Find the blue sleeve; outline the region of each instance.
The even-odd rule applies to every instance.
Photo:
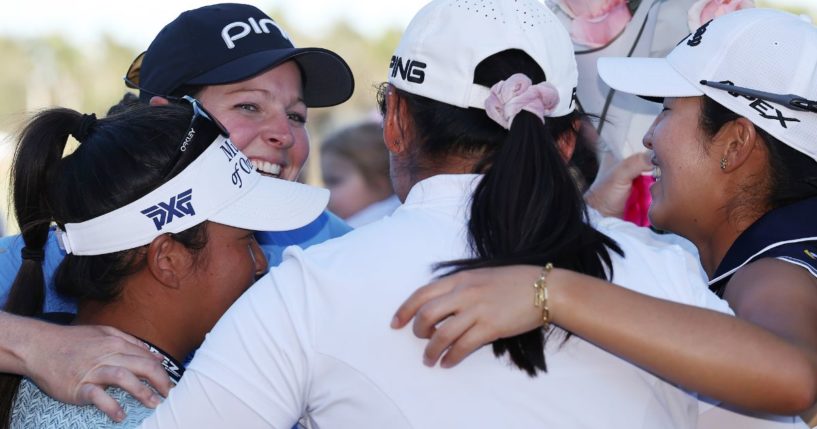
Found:
[[[264,251],[270,267],[280,265],[283,251],[287,246],[296,245],[304,249],[312,245],[321,243],[332,238],[342,236],[353,229],[335,215],[328,211],[324,211],[321,215],[308,225],[294,230],[286,231],[269,231],[256,233],[256,238]]]
[[[63,298],[57,294],[54,286],[53,277],[55,272],[65,255],[60,248],[53,229],[50,233],[45,248],[45,259],[43,263],[44,274],[46,283],[46,295],[44,312],[76,312],[76,304],[71,300]],[[12,284],[22,263],[21,250],[24,246],[23,238],[19,235],[0,237],[0,303],[5,303]]]

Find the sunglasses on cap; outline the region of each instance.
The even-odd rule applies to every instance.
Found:
[[[726,91],[735,96],[739,95],[763,100],[787,107],[794,110],[805,111],[817,113],[817,101],[809,100],[803,97],[791,94],[778,94],[736,86],[730,83],[701,80],[699,84],[717,89]]]
[[[223,125],[210,113],[202,106],[200,101],[190,96],[168,97],[169,101],[190,103],[193,109],[193,115],[188,128],[184,135],[184,138],[177,149],[173,161],[169,163],[163,174],[164,180],[169,180],[185,169],[190,163],[205,151],[218,136],[229,137],[229,133]]]

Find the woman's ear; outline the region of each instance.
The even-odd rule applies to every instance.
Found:
[[[754,124],[745,117],[741,117],[724,125],[718,132],[713,139],[713,143],[717,145],[716,147],[722,147],[720,163],[720,169],[724,172],[730,172],[735,170],[746,163],[754,153],[756,156],[762,145],[758,145],[760,138]]]
[[[167,98],[159,96],[153,96],[149,101],[149,105],[152,106],[162,106],[170,104],[170,102]]]
[[[386,110],[383,121],[384,135],[385,144],[388,150],[393,154],[398,155],[404,153],[408,148],[409,129],[407,125],[411,119],[408,113],[406,103],[401,100],[393,86],[389,85],[386,95]]]
[[[581,128],[582,124],[580,119],[576,119],[573,124],[572,131],[562,133],[557,142],[556,141],[558,149],[565,163],[569,163],[574,153],[579,133],[582,132]]]
[[[180,288],[183,280],[190,274],[193,268],[193,256],[189,250],[182,244],[175,240],[168,234],[164,234],[155,238],[148,247],[146,260],[149,271],[156,280],[165,286],[176,289]]]

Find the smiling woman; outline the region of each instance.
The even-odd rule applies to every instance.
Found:
[[[79,325],[98,324],[116,327],[146,342],[154,353],[162,355],[168,375],[177,383],[185,371],[181,362],[199,345],[223,312],[267,269],[267,261],[251,229],[283,230],[304,225],[320,214],[329,198],[325,190],[269,178],[249,168],[241,172],[240,165],[248,159],[227,140],[226,133],[194,99],[160,107],[137,106],[102,120],[66,109],[49,109],[36,116],[22,132],[13,167],[14,201],[23,234],[23,261],[3,310],[27,316],[42,313],[45,288],[42,261],[52,221],[67,255],[58,266],[54,281],[61,294],[77,299],[79,310],[72,322]],[[49,397],[29,379],[4,377],[0,390],[4,393],[0,427],[25,428],[108,427],[114,423],[95,408],[63,404]],[[132,426],[152,411],[123,391],[114,388],[107,393],[120,400],[128,413],[125,425]],[[82,143],[76,151],[62,158],[69,133]],[[245,207],[262,208],[252,215]],[[264,213],[276,208],[278,216]]]
[[[701,403],[698,427],[803,428],[798,416],[817,402],[817,260],[811,257],[817,250],[817,230],[812,219],[817,203],[817,147],[813,137],[817,130],[817,60],[817,28],[794,15],[766,9],[747,9],[714,19],[688,36],[665,58],[603,58],[599,63],[600,75],[613,89],[663,100],[664,108],[643,140],[659,173],[652,189],[651,222],[693,241],[700,255],[700,263],[709,278],[710,296],[721,295],[735,312],[734,318],[641,295],[556,267],[547,276],[550,304],[544,318],[654,373],[713,399]],[[542,326],[543,311],[530,305],[530,286],[542,272],[541,266],[519,266],[457,274],[420,289],[398,310],[395,326],[403,326],[415,315],[414,332],[430,339],[424,358],[433,363],[442,356],[443,366],[453,366],[482,344]],[[647,242],[661,243],[660,236],[613,219],[599,219],[601,225],[614,225]],[[683,281],[685,288],[694,289],[697,275],[685,279],[667,278],[663,282]],[[664,268],[645,263],[644,271]]]
[[[202,94],[205,107],[212,107],[217,113],[205,115],[215,122],[221,118],[235,139],[221,154],[236,158],[229,179],[238,186],[248,187],[247,173],[287,186],[296,184],[275,177],[296,179],[307,155],[308,138],[304,125],[307,107],[322,107],[342,103],[352,94],[354,82],[350,69],[343,59],[333,52],[322,48],[296,48],[279,26],[268,24],[272,19],[255,7],[239,4],[216,4],[182,13],[159,33],[146,52],[135,60],[127,74],[127,82],[140,90],[141,103],[168,106],[192,94]],[[59,246],[56,234],[47,230],[36,239],[43,240],[45,251],[32,254],[19,237],[7,237],[0,244],[0,290],[8,290],[20,266],[39,262],[44,276],[43,302],[34,302],[32,312],[62,311],[72,313],[77,311],[77,296],[56,293],[54,286],[61,277],[53,272],[66,256]],[[278,264],[284,248],[293,245],[304,247],[344,234],[351,229],[325,210],[303,223],[295,222],[278,227],[232,238],[257,241],[264,253],[252,257],[260,265],[265,257],[273,266]],[[194,211],[189,201],[201,198],[180,188],[177,193],[145,205],[137,215],[155,222],[151,224],[163,231],[188,219]],[[58,392],[91,389],[94,393],[93,403],[103,406],[112,417],[122,418],[122,411],[114,400],[89,380],[79,377],[85,385],[69,385],[77,380],[53,380],[53,374],[42,375],[22,365],[34,379],[51,381]],[[281,200],[272,205],[234,206],[250,217],[258,215],[273,219],[296,219],[290,210],[310,198],[308,192],[296,193],[288,200]],[[120,368],[116,362],[104,361],[113,365],[109,371],[129,376],[133,383],[124,384],[140,393],[146,390],[127,369],[139,374],[147,372],[134,367]],[[53,348],[46,338],[34,337],[25,341],[32,355],[50,353]],[[234,261],[222,265],[214,264],[207,277],[235,280],[244,276],[229,275],[228,267],[241,265]],[[233,258],[235,248],[219,245],[207,251],[212,261],[221,256]],[[134,232],[122,226],[97,235],[100,239]],[[245,23],[251,28],[247,34],[224,32],[224,27],[247,28],[234,23]],[[238,156],[239,148],[250,150],[257,169],[253,169],[249,157]],[[200,316],[189,325],[201,327],[213,319]],[[189,161],[193,142],[188,144],[179,158]],[[126,102],[114,110],[144,109]],[[65,362],[69,370],[88,365],[75,362]],[[145,154],[135,149],[130,154],[138,159]],[[17,287],[26,290],[39,287],[33,284]],[[153,404],[146,395],[140,395],[145,404]],[[87,169],[101,176],[98,166]],[[109,383],[109,377],[101,377],[99,383]],[[83,248],[76,240],[66,242]],[[215,188],[202,193],[218,193]],[[77,193],[68,193],[74,200]],[[225,98],[229,103],[219,104]]]
[[[270,176],[292,181],[297,179],[309,153],[309,140],[305,125],[307,118],[307,107],[303,100],[300,68],[295,61],[288,61],[249,79],[234,83],[208,86],[198,92],[198,97],[229,130],[233,130],[231,137],[259,171]]]

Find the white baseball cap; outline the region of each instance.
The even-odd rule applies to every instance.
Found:
[[[646,97],[689,97],[705,95],[732,111],[745,117],[780,141],[817,160],[817,90],[817,27],[792,14],[770,9],[744,9],[717,18],[705,24],[678,44],[665,58],[600,58],[598,64],[600,77],[613,89]]]
[[[157,188],[135,201],[110,212],[80,223],[67,223],[57,230],[61,247],[68,253],[79,255],[97,255],[135,248],[149,243],[158,236],[167,233],[179,233],[207,220],[234,227],[257,231],[283,231],[302,227],[317,218],[327,206],[329,195],[328,190],[260,175],[244,154],[240,152],[224,134],[212,133],[213,122],[196,121],[196,115],[180,151],[199,151],[199,155],[179,173]],[[206,111],[201,110],[197,113],[209,119]],[[206,149],[196,148],[197,144],[205,145]],[[194,136],[206,136],[206,141]],[[198,102],[194,102],[194,108],[199,109]]]
[[[490,88],[473,83],[475,69],[480,62],[490,56],[509,49],[520,49],[535,60],[545,73],[547,82],[555,86],[559,94],[559,103],[549,117],[565,116],[574,110],[573,96],[577,83],[578,73],[570,37],[566,29],[550,10],[537,0],[435,0],[421,9],[408,25],[391,60],[388,82],[401,90],[459,107],[474,107],[484,110]]]

